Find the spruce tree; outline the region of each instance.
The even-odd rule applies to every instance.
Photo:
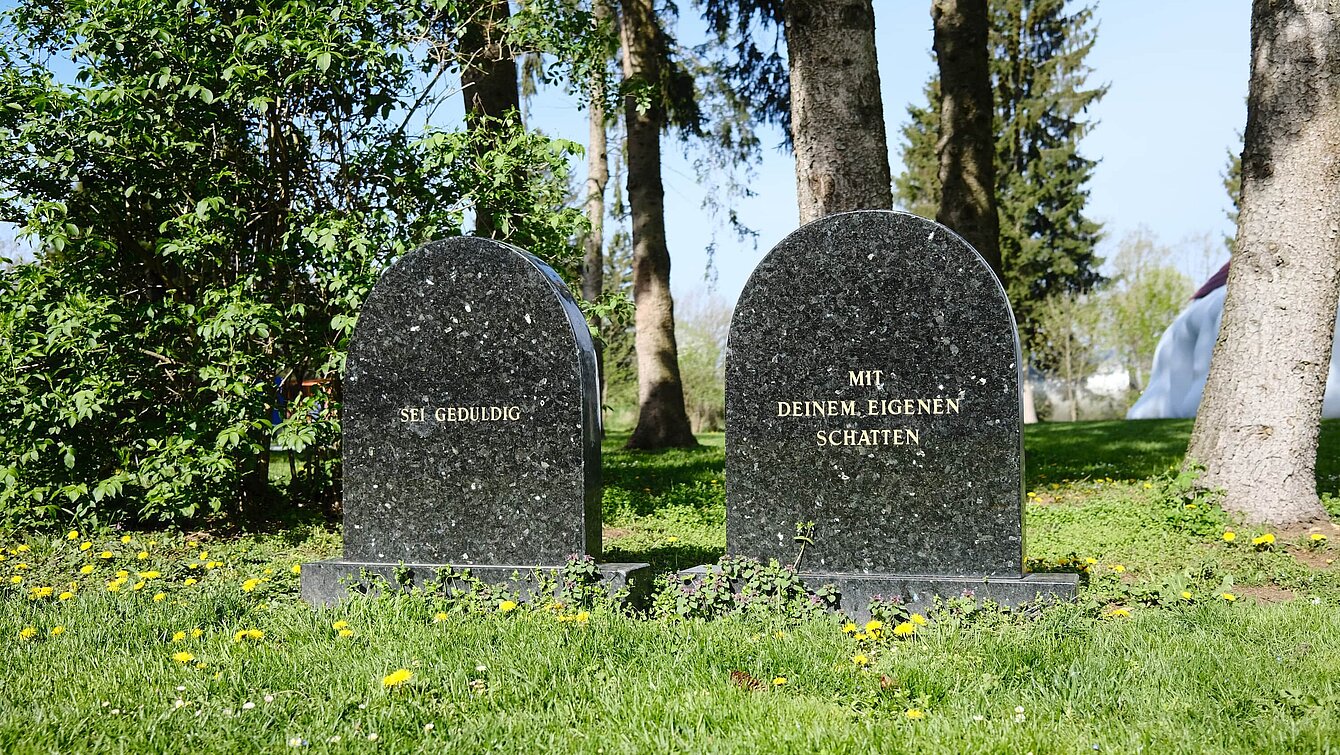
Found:
[[[1097,163],[1080,155],[1079,142],[1091,126],[1082,116],[1106,92],[1106,87],[1085,87],[1090,70],[1084,62],[1096,38],[1091,7],[1068,11],[1066,0],[991,0],[991,70],[995,101],[996,185],[1004,282],[1027,348],[1039,343],[1038,316],[1044,300],[1061,292],[1086,293],[1102,280],[1095,248],[1101,234],[1100,226],[1084,214],[1088,193],[1086,186]],[[918,214],[933,215],[940,195],[935,145],[938,138],[939,82],[935,77],[926,86],[927,104],[909,107],[910,122],[902,129],[905,172],[895,180],[896,199],[901,206]],[[1037,361],[1044,362],[1043,349],[1031,350]]]

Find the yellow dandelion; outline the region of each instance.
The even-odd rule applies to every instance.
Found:
[[[921,626],[928,624],[926,618],[920,614],[915,613],[910,616],[910,621],[914,624]]]
[[[249,629],[246,634],[249,639],[257,640],[262,639],[265,635],[264,630],[254,629]]]
[[[510,600],[504,600],[499,604],[498,609],[500,613],[506,613],[516,609],[518,604],[514,601]]]
[[[113,558],[114,554],[110,551],[105,550],[99,553],[99,558],[106,560]]]
[[[1275,536],[1271,533],[1266,533],[1253,539],[1252,544],[1257,546],[1264,545],[1273,545],[1275,542]]]
[[[16,585],[22,583],[23,577],[18,575],[14,575],[9,578],[9,582]]]
[[[33,627],[29,626],[22,629],[19,633],[20,638],[24,640],[30,640],[37,635],[37,630]]]
[[[79,573],[83,575],[87,575],[93,573],[94,569],[93,565],[89,564],[86,564],[79,569]]]
[[[125,570],[118,570],[116,573],[116,577],[121,579],[124,581],[129,576],[129,572]]]
[[[193,570],[198,569],[201,565],[197,562],[192,562],[187,565],[187,568]]]
[[[788,684],[788,679],[784,676],[776,676],[772,681],[773,686],[778,687]]]
[[[72,599],[74,597],[74,593],[70,591],[64,591],[58,595],[58,600],[64,601]]]
[[[203,634],[203,630],[199,628],[194,628],[191,632],[191,636],[194,638],[200,638]]]
[[[576,623],[584,625],[588,623],[589,619],[589,611],[580,611],[574,616],[574,620]]]
[[[51,629],[50,634],[53,636],[59,636],[65,632],[65,627],[61,626],[56,626]]]
[[[338,636],[344,638],[352,637],[354,635],[354,631],[350,629],[342,629],[338,631]]]
[[[910,708],[905,711],[905,715],[908,719],[917,720],[924,719],[926,715],[923,711],[917,708]]]
[[[301,575],[301,564],[295,564],[290,568],[290,572],[295,575]]]
[[[84,541],[86,542],[81,543],[80,548],[81,551],[87,551],[91,549],[92,543],[88,541]]]
[[[120,580],[113,580],[106,583],[106,587],[107,591],[112,592],[118,592],[123,584]]]
[[[869,658],[863,654],[859,654],[852,657],[852,663],[858,667],[866,667],[870,662]]]
[[[908,636],[913,635],[916,631],[916,625],[909,621],[910,622],[902,622],[895,626],[893,633],[897,636]]]
[[[1236,595],[1230,592],[1223,592],[1218,597],[1227,602],[1233,602],[1238,599]]]
[[[197,579],[188,577],[184,580],[183,584],[186,586],[190,586],[194,585],[198,583]]]
[[[666,543],[675,543],[679,541],[679,538],[676,536],[670,536],[666,538]]]
[[[787,637],[787,633],[783,631],[776,631],[773,636],[777,639],[784,639]]]
[[[30,551],[30,547],[26,544],[20,544],[15,548],[15,552],[19,553],[26,552]]]
[[[1143,484],[1143,488],[1147,490],[1152,489],[1153,485],[1147,482]]]
[[[167,598],[166,594],[162,592],[158,592],[153,596],[152,600],[155,602],[162,602]]]
[[[1310,540],[1315,543],[1323,542],[1327,540],[1327,536],[1320,533],[1312,533],[1310,536]]]
[[[185,640],[187,635],[185,631],[177,631],[172,635],[171,642],[181,642]]]
[[[195,657],[191,652],[181,651],[172,655],[173,660],[179,663],[189,663],[195,660]]]
[[[120,537],[120,542],[124,544],[131,542],[131,537],[128,535],[124,535]]]
[[[849,634],[852,634],[858,631],[858,628],[856,624],[852,622],[846,622],[842,628],[842,632]]]
[[[241,589],[245,592],[253,592],[262,582],[262,580],[258,578],[253,578],[245,581],[242,585]]]
[[[67,535],[67,540],[71,540],[71,541],[79,539],[80,535],[77,530],[71,530]]]
[[[194,548],[198,547],[198,541],[194,540],[190,540],[185,544],[190,548]]]
[[[1120,607],[1112,609],[1105,615],[1109,618],[1129,618],[1131,614],[1128,609]]]
[[[399,686],[411,680],[413,676],[412,672],[406,669],[401,668],[382,678],[382,685],[387,688]]]
[[[136,556],[137,560],[146,560],[149,555],[147,551],[141,551]]]
[[[132,590],[136,591],[140,590],[144,588],[146,583],[142,580],[141,580],[132,585]]]
[[[433,619],[433,623],[440,623],[445,622],[448,618],[448,614],[444,612],[439,611],[434,614]]]
[[[343,620],[337,620],[332,624],[332,628],[336,630],[340,630],[348,628],[349,625],[347,621]]]
[[[1223,541],[1227,543],[1232,543],[1236,538],[1236,533],[1230,530],[1224,532],[1222,536]]]
[[[1119,573],[1124,573],[1125,569],[1124,565],[1120,564],[1115,564],[1111,567],[1114,572]]]
[[[865,623],[864,627],[865,633],[872,637],[876,637],[883,628],[884,625],[882,621],[873,619]]]
[[[1180,595],[1182,599],[1186,600],[1190,600],[1193,598],[1193,594],[1189,591],[1182,591]]]

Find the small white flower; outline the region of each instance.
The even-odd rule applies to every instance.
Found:
[[[475,667],[477,672],[482,672],[480,673],[487,671],[487,667],[486,666],[481,664]]]
[[[1021,714],[1025,712],[1025,710],[1023,706],[1016,706],[1014,710],[1015,714]]]
[[[302,739],[301,737],[295,736],[288,739],[287,742],[288,746],[293,747],[301,747],[307,744],[306,740]]]
[[[174,702],[174,708],[179,708],[184,706],[185,702],[181,699],[176,699]]]
[[[264,702],[273,702],[274,698],[272,695],[268,694],[263,697]]]
[[[175,688],[176,690],[177,691],[185,691],[186,687],[183,685],[179,685]]]
[[[379,737],[375,732],[367,734],[368,741],[377,741]]]
[[[342,740],[340,735],[332,735],[328,740],[329,743],[338,743]]]
[[[121,712],[119,708],[113,708],[110,712],[113,714],[120,714],[120,711]]]
[[[430,723],[425,724],[423,728],[425,732],[430,732],[435,728],[434,724],[430,722]]]
[[[255,703],[248,701],[241,706],[243,710],[249,710],[255,708]]]

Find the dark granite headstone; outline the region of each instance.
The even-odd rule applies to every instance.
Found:
[[[347,357],[343,405],[344,559],[306,565],[303,571],[303,597],[327,603],[345,593],[340,581],[367,572],[385,574],[393,567],[408,565],[413,581],[428,579],[444,564],[492,581],[506,580],[514,572],[559,567],[572,555],[601,555],[599,409],[596,363],[589,330],[568,289],[553,270],[529,254],[502,242],[470,237],[430,243],[401,259],[386,271],[362,307]],[[603,567],[611,581],[625,581],[638,564]]]
[[[726,372],[727,550],[732,554],[799,564],[807,580],[839,585],[844,608],[859,613],[872,593],[921,603],[933,595],[958,596],[965,588],[1006,603],[1074,590],[1075,575],[1024,575],[1023,568],[1020,350],[1014,319],[1000,282],[965,240],[938,224],[903,212],[865,211],[829,216],[799,229],[777,245],[757,267],[740,296],[731,325]]]

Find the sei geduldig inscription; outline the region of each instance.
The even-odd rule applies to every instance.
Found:
[[[895,416],[960,414],[963,398],[934,397],[930,398],[913,398],[842,400],[801,400],[776,402],[777,417],[850,417],[854,418]],[[821,429],[813,432],[817,446],[920,446],[922,429],[908,427],[893,428],[841,429]],[[883,370],[849,370],[850,386],[868,386],[878,390],[883,388]]]
[[[517,421],[522,419],[522,409],[518,406],[476,406],[424,407],[404,407],[399,411],[399,422],[430,422],[445,423],[464,422],[477,423],[482,422]]]

